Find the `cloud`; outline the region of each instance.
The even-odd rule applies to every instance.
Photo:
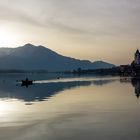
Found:
[[[140,11],[140,1],[136,0],[135,1],[129,0],[99,0],[76,0],[78,1],[73,0],[69,1],[70,0],[32,0],[28,1],[22,0],[6,0],[4,1],[0,0],[0,7],[2,12],[0,13],[1,17],[0,19],[12,21],[20,22],[28,24],[32,24],[38,26],[46,27],[50,26],[54,29],[60,30],[66,32],[83,34],[100,35],[108,35],[123,34],[134,33],[138,33],[137,27],[140,23],[139,15]]]
[[[101,46],[107,50],[113,51],[117,44],[119,50],[125,44],[127,48],[132,48],[131,45],[135,44],[135,46],[139,46],[139,41],[140,31],[139,27],[140,23],[140,0],[79,0],[21,0],[0,0],[0,10],[1,8],[0,17],[0,24],[3,23],[15,22],[22,26],[24,24],[29,27],[34,26],[28,33],[31,32],[31,36],[34,29],[42,28],[44,31],[40,30],[39,37],[41,34],[41,32],[51,39],[47,41],[51,44],[54,39],[58,38],[56,43],[59,47],[63,45],[60,40],[66,43],[64,46],[68,44],[77,46],[79,43],[79,48],[80,52],[83,44],[87,46],[92,46],[92,48],[98,50],[97,55],[100,50]],[[45,40],[47,38],[43,37],[39,40]],[[102,54],[102,56],[108,56],[108,54]],[[78,40],[78,43],[76,42],[73,41]],[[114,56],[110,56],[112,57],[117,58]]]

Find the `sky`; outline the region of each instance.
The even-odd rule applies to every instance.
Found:
[[[131,63],[135,51],[138,47],[140,50],[140,27],[139,29],[140,21],[140,0],[0,0],[0,47],[17,47],[29,43],[36,45],[43,45],[63,55],[68,56],[80,59],[87,59],[91,61],[102,60],[118,65]]]

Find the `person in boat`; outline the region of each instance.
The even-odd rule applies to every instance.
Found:
[[[25,81],[27,81],[25,82],[29,81],[27,77]]]
[[[33,81],[32,80],[28,80],[28,78],[24,79],[26,80],[22,80],[22,84],[27,85],[25,84],[31,85]]]

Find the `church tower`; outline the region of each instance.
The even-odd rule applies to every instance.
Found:
[[[137,50],[135,54],[135,63],[136,65],[140,65],[140,53],[138,49]]]

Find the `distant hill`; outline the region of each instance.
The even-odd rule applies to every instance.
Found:
[[[111,68],[115,66],[116,65],[111,64],[106,62],[100,61],[91,62],[87,60],[81,60],[63,56],[45,47],[41,46],[35,46],[31,44],[26,44],[26,45],[16,48],[0,48],[0,69],[3,70],[17,69],[20,70],[39,70],[58,71],[64,71],[76,69],[80,68],[83,69],[92,69],[107,68]]]

